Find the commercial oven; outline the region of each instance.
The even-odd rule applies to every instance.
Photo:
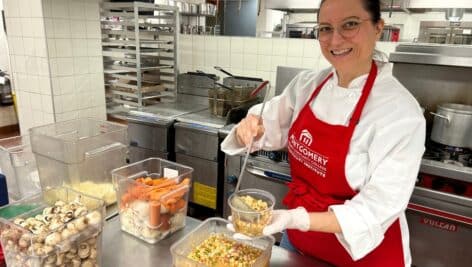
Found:
[[[417,267],[447,267],[472,266],[472,255],[468,246],[472,239],[472,149],[465,147],[455,147],[434,142],[430,137],[433,121],[430,112],[435,112],[439,104],[448,103],[454,103],[472,105],[472,47],[461,45],[416,44],[402,44],[397,47],[395,52],[390,54],[390,60],[393,64],[393,74],[412,94],[424,109],[427,122],[427,132],[426,151],[423,157],[415,189],[411,198],[406,214],[410,232],[410,245],[412,253],[412,264]]]

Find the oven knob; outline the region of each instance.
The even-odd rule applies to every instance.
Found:
[[[270,159],[274,161],[281,161],[281,155],[280,153],[275,151],[271,151],[271,153],[270,151],[268,155],[269,159]]]
[[[230,184],[234,184],[234,185],[236,184],[238,179],[237,176],[233,175],[229,175],[228,177],[227,175],[227,183]]]

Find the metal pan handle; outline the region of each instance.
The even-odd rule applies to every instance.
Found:
[[[250,93],[251,98],[252,97],[256,96],[259,92],[261,90],[267,85],[269,84],[269,81],[265,81],[263,82],[255,89]]]
[[[444,119],[448,122],[446,123],[450,123],[450,118],[447,116],[432,112],[429,113],[432,115],[438,117],[442,119]]]
[[[233,77],[235,76],[222,68],[218,66],[214,66],[215,69],[220,71],[232,77]]]

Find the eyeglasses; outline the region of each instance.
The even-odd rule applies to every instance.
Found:
[[[356,19],[352,18],[342,22],[340,26],[336,27],[329,25],[319,25],[317,28],[317,36],[320,42],[326,42],[330,41],[333,35],[335,30],[344,38],[348,39],[352,38],[358,34],[361,24],[366,21],[370,21],[372,19]]]

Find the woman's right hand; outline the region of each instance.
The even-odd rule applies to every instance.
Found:
[[[264,129],[261,117],[252,114],[248,114],[238,125],[236,131],[236,136],[239,143],[247,147],[250,143],[254,137],[254,142],[261,138],[264,133]]]

